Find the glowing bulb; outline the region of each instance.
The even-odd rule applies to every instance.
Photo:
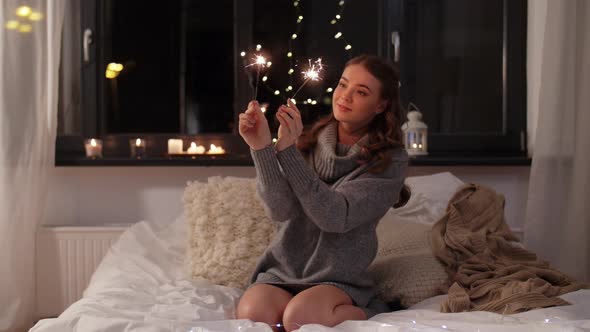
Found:
[[[312,105],[316,105],[317,103],[317,101],[316,100],[312,100],[311,103]]]
[[[335,19],[331,20],[330,24],[331,23],[332,24],[336,24],[337,22]]]
[[[286,89],[286,91],[288,91],[292,90],[292,86],[289,85]]]
[[[135,144],[138,148],[139,147],[141,146],[141,139],[139,138],[137,138]]]
[[[292,34],[292,38],[293,40],[297,38],[297,34],[293,33],[295,34]]]
[[[299,1],[296,1],[292,4],[296,7],[297,7],[299,3]]]
[[[272,141],[274,143],[276,143],[277,142],[277,138],[273,138]],[[278,323],[277,325],[279,325]]]
[[[290,75],[295,71],[292,69],[293,68],[289,69],[288,74]]]
[[[95,139],[93,138],[90,143],[92,147],[96,147],[97,145],[97,143]]]
[[[326,91],[329,93],[330,93],[334,90],[330,87],[329,88],[328,87]]]
[[[350,50],[352,47],[349,43],[345,48],[345,50]]]
[[[28,16],[29,20],[34,21],[40,21],[43,17],[43,15],[39,12],[33,12]]]
[[[340,15],[339,15],[337,15],[335,16],[338,21],[341,17]]]
[[[293,104],[297,104],[297,101],[294,99],[292,98],[290,99]]]
[[[339,32],[333,37],[336,39],[340,38],[342,35],[342,34],[343,33]]]
[[[274,94],[277,95],[281,94],[280,93],[280,91],[279,90],[275,90]]]
[[[29,16],[32,12],[32,9],[28,6],[19,6],[16,11],[16,15],[21,17],[25,17]]]
[[[263,76],[262,81],[265,82],[267,81],[268,77],[267,76]]]
[[[417,148],[419,146],[415,143],[413,143],[412,146],[413,148]]]
[[[272,64],[271,60],[270,62],[269,60],[266,64],[267,67],[270,67]]]
[[[262,47],[260,44],[257,44],[256,49],[258,51],[260,51]]]
[[[267,109],[265,109],[267,108],[263,106],[260,108],[262,113],[265,113]]]
[[[342,0],[339,2],[339,6],[343,6],[344,4],[344,0]]]
[[[303,20],[303,16],[299,16],[297,20],[297,23],[299,23]]]
[[[240,54],[241,57],[244,57],[246,54],[245,50],[244,52],[243,50]]]
[[[105,73],[105,77],[108,79],[112,79],[117,77],[119,74],[119,72],[107,69],[106,69]]]
[[[418,148],[422,149],[423,145],[422,144],[418,144]]]
[[[110,63],[107,65],[107,69],[112,71],[119,72],[123,70],[123,65],[118,63]]]
[[[20,33],[30,33],[32,30],[32,25],[28,24],[21,24],[18,29]]]
[[[15,20],[10,20],[5,23],[5,25],[6,29],[13,30],[14,30],[18,29],[19,25],[19,22]]]
[[[288,52],[287,55],[287,57],[292,57],[293,53],[292,55],[292,52]]]
[[[309,103],[313,102],[312,101],[311,98],[308,98],[307,101]]]

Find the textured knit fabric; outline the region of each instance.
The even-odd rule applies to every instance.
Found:
[[[404,150],[395,150],[391,164],[384,172],[377,174],[367,172],[368,165],[359,166],[356,162],[360,149],[359,143],[365,142],[366,138],[359,140],[344,157],[336,155],[337,133],[334,123],[325,128],[320,134],[316,148],[306,159],[293,145],[278,153],[271,147],[251,152],[257,171],[257,189],[269,216],[277,224],[277,234],[259,261],[251,282],[273,284],[297,292],[316,285],[327,284],[335,286],[347,293],[356,305],[364,309],[369,316],[386,310],[387,306],[376,306],[374,284],[366,271],[375,256],[377,251],[376,227],[379,220],[398,199],[405,177],[408,159]]]
[[[510,314],[537,308],[569,304],[557,296],[589,286],[577,282],[563,273],[550,267],[548,263],[538,260],[535,254],[510,243],[517,240],[504,220],[504,197],[491,189],[481,185],[469,184],[460,188],[451,199],[447,208],[447,213],[433,226],[432,237],[433,252],[445,265],[452,284],[448,290],[448,299],[442,303],[441,311],[446,312],[477,311],[487,311]]]

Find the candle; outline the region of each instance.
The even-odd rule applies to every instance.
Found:
[[[145,140],[140,138],[136,138],[138,139],[132,139],[129,141],[131,153],[131,157],[134,158],[140,159],[144,157],[145,155],[146,146],[145,144]]]
[[[208,150],[207,154],[224,154],[225,152],[225,151],[222,147],[218,147],[211,143],[209,151]]]
[[[204,154],[205,152],[205,147],[201,145],[197,146],[197,145],[195,142],[191,142],[191,146],[188,148],[187,153],[190,154]]]
[[[86,138],[85,143],[86,157],[94,159],[103,157],[102,156],[102,140],[93,138],[91,139],[87,139]]]
[[[168,142],[168,154],[182,154],[183,152],[183,141],[180,139],[169,139]]]

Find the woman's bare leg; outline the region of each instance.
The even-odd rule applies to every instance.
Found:
[[[298,294],[288,303],[283,315],[283,321],[286,331],[291,331],[296,329],[305,324],[319,324],[330,327],[337,325],[346,320],[367,320],[365,312],[361,309],[353,305],[351,298],[343,291],[335,286],[327,285],[319,285],[310,288]]]
[[[290,300],[294,297],[292,294],[281,288],[275,286],[264,284],[259,284],[251,287],[244,293],[239,302],[237,309],[237,319],[249,319],[256,322],[261,322],[269,324],[275,331],[279,331],[276,324],[282,324],[282,317],[285,309]]]

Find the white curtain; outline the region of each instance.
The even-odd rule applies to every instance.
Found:
[[[536,12],[543,14],[544,23],[536,26],[545,31],[534,31],[541,39],[536,48],[529,48],[528,52],[534,52],[540,72],[536,96],[538,102],[532,105],[538,108],[533,158],[531,170],[526,219],[524,229],[524,244],[557,268],[581,281],[590,281],[590,0],[546,1],[534,0],[536,6],[542,5],[547,7]]]
[[[54,161],[58,97],[58,73],[64,6],[63,0],[0,0],[0,210],[0,331],[26,331],[33,324],[35,305],[35,232],[43,217],[48,189],[47,184]]]

